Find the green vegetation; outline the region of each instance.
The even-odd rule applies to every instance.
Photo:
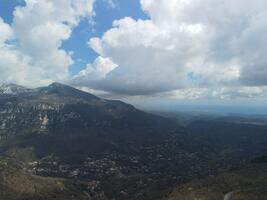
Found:
[[[215,200],[223,200],[225,195],[230,192],[234,192],[231,200],[261,200],[266,199],[267,192],[267,167],[266,163],[261,165],[252,165],[247,168],[218,175],[199,180],[195,180],[187,184],[178,187],[166,200]]]
[[[86,199],[85,195],[81,195],[81,191],[80,191],[72,185],[73,184],[63,179],[49,178],[39,177],[28,174],[21,170],[19,167],[15,166],[5,159],[1,158],[0,165],[0,199],[3,200],[47,200],[45,199],[69,200],[73,199],[78,200],[82,200]]]

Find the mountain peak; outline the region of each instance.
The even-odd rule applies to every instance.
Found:
[[[62,87],[60,88],[65,87],[71,87],[69,86],[58,82],[54,82],[52,83],[47,87],[53,88],[57,88]]]
[[[68,85],[57,82],[53,82],[55,83],[51,83],[48,87],[45,87],[39,88],[39,91],[46,93],[52,93],[57,95],[64,96],[79,98],[87,98],[99,100],[99,98],[91,94],[80,90]]]

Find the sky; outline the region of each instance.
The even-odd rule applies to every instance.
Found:
[[[267,0],[246,1],[240,0],[102,0],[0,0],[0,83],[15,83],[29,87],[37,87],[47,85],[53,82],[62,82],[106,98],[112,98],[121,99],[137,105],[148,105],[156,107],[163,105],[171,108],[176,105],[192,104],[223,105],[245,105],[265,107],[267,94],[267,61],[266,57],[267,47]]]

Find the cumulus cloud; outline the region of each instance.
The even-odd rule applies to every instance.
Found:
[[[6,40],[11,39],[13,32],[10,26],[4,22],[2,18],[0,16],[0,33],[1,31],[0,38],[0,45],[2,46]]]
[[[25,0],[25,6],[18,6],[13,13],[14,17],[12,25],[5,24],[1,18],[0,21],[0,29],[1,33],[0,40],[0,80],[7,82],[13,82],[25,85],[41,85],[50,83],[52,81],[64,81],[69,80],[69,67],[73,62],[71,55],[71,52],[66,51],[61,48],[62,42],[70,38],[72,31],[79,23],[81,18],[91,16],[94,14],[93,9],[94,0],[59,0],[55,1],[51,0],[40,1],[32,0]],[[7,41],[12,37],[12,42]]]
[[[99,78],[91,77],[92,73],[81,73],[80,78],[88,81],[82,81],[83,86],[87,86],[106,91],[129,95],[143,95],[164,92],[180,91],[179,95],[185,96],[199,97],[208,93],[216,92],[214,88],[220,88],[231,97],[236,90],[236,96],[250,96],[246,93],[254,95],[265,92],[262,86],[267,85],[267,61],[265,57],[267,38],[266,34],[267,28],[267,2],[263,0],[248,1],[238,0],[167,0],[140,0],[143,11],[147,13],[149,20],[136,20],[129,17],[114,21],[112,28],[104,33],[101,38],[92,38],[89,42],[90,47],[96,51],[100,57],[111,59],[117,66],[104,77]],[[255,88],[259,88],[255,94]],[[197,95],[195,90],[199,91]]]
[[[84,81],[85,85],[86,83],[87,85],[88,81],[97,80],[106,78],[107,75],[116,68],[119,66],[113,62],[110,58],[104,58],[100,56],[100,57],[97,58],[93,64],[88,64],[86,68],[83,70],[79,72],[79,74],[74,77],[74,81],[75,79],[77,81],[76,85],[82,85]]]

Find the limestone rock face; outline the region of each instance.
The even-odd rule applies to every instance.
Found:
[[[156,126],[160,127],[165,123],[165,119],[139,111],[130,105],[119,101],[114,101],[102,99],[88,93],[81,91],[69,86],[58,83],[54,83],[48,86],[34,89],[29,89],[14,84],[4,85],[0,86],[0,141],[11,140],[19,136],[24,138],[27,136],[45,134],[53,136],[58,135],[71,135],[76,136],[80,134],[91,135],[95,135],[102,132],[110,133],[130,128],[135,129],[141,127],[147,129],[143,132],[147,132],[152,128],[156,130]]]

